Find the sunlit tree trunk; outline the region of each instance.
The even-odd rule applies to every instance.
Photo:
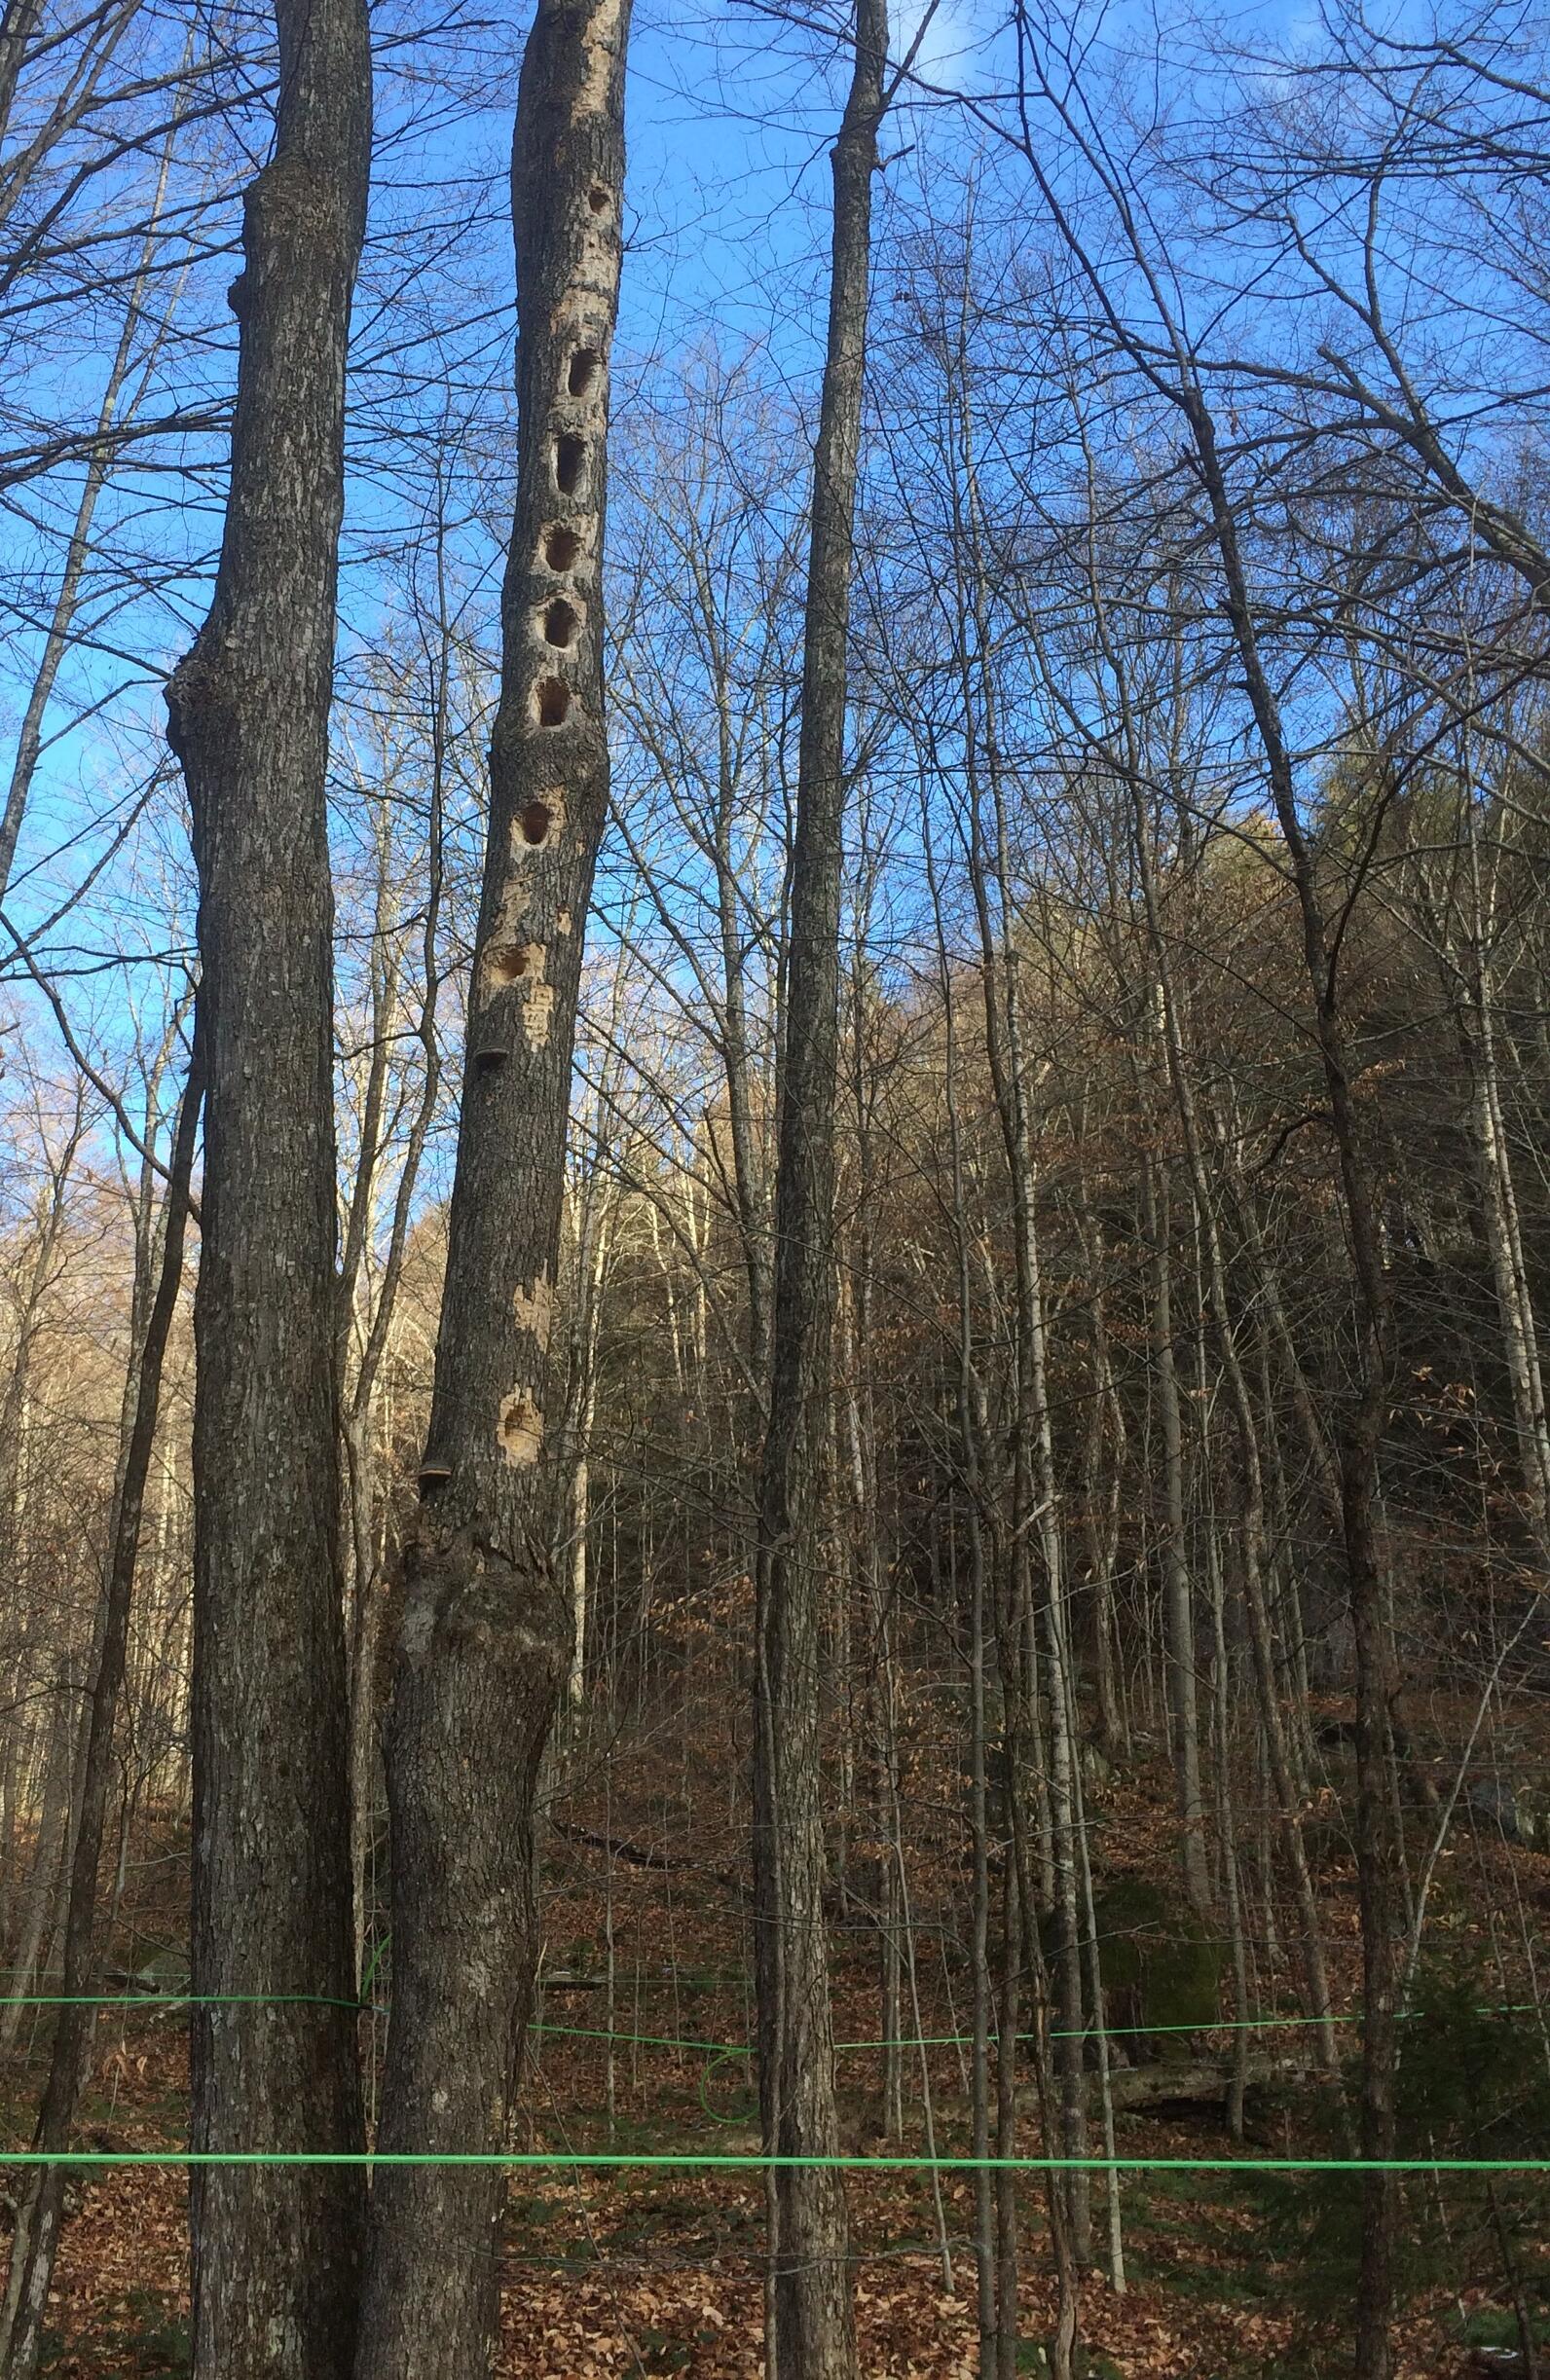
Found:
[[[360,2146],[350,1897],[346,1679],[339,1567],[335,1322],[336,1194],[332,1063],[332,915],[326,795],[344,461],[345,377],[351,296],[364,229],[370,160],[371,57],[365,0],[277,0],[279,67],[274,151],[245,194],[242,270],[230,294],[241,336],[225,535],[210,614],[166,688],[170,738],[188,781],[200,887],[200,1025],[206,1069],[202,1260],[196,1303],[193,1982],[200,1996],[287,1995],[270,2005],[203,2005],[193,2023],[193,2145],[206,2151]],[[192,2188],[194,2374],[202,2380],[345,2380],[353,2347],[362,2177],[349,2168],[220,2165],[196,2169]]]
[[[392,1890],[391,2001],[379,2143],[390,2152],[497,2151],[503,2145],[536,1954],[534,1846],[535,1781],[572,1660],[570,1587],[553,1562],[557,1502],[565,1492],[559,1350],[552,1345],[569,1103],[583,936],[609,786],[604,709],[603,565],[609,367],[618,290],[628,0],[540,0],[521,68],[511,174],[518,291],[518,491],[502,596],[502,681],[491,751],[490,810],[479,927],[469,993],[460,1131],[430,1421],[413,1530],[386,1742]],[[432,2370],[476,2380],[491,2367],[498,2309],[496,2236],[504,2183],[488,2166],[379,2167],[373,2196],[357,2380],[418,2380]]]

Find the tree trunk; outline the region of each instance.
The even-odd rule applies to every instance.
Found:
[[[1363,2176],[1361,2259],[1356,2300],[1355,2380],[1389,2380],[1398,2191],[1394,2175],[1381,2168],[1393,2155],[1395,2125],[1398,1842],[1389,1794],[1391,1706],[1395,1690],[1393,1645],[1378,1552],[1378,1458],[1392,1368],[1389,1306],[1373,1184],[1356,1106],[1352,1063],[1338,991],[1342,934],[1329,931],[1278,704],[1261,656],[1248,581],[1211,414],[1195,382],[1186,380],[1181,393],[1222,568],[1227,612],[1267,766],[1270,788],[1296,890],[1314,1028],[1338,1157],[1356,1311],[1355,1392],[1342,1415],[1336,1447],[1356,1683],[1357,1876],[1362,1944],[1362,2027],[1361,2152],[1373,2165]]]
[[[8,128],[22,65],[42,14],[42,0],[8,0],[0,18],[0,140]]]
[[[1491,906],[1482,880],[1478,820],[1471,804],[1466,823],[1469,955],[1467,1014],[1459,1017],[1459,1033],[1473,1092],[1471,1103],[1487,1238],[1494,1276],[1531,1523],[1541,1562],[1550,1565],[1550,1438],[1538,1331],[1524,1242],[1496,1054],[1495,997],[1488,941]]]
[[[888,33],[885,0],[858,0],[852,86],[832,159],[834,201],[828,345],[814,475],[776,1194],[771,1395],[761,1477],[757,1605],[754,1849],[760,2094],[766,2150],[788,2157],[832,2156],[838,2149],[828,1956],[823,1912],[825,1862],[820,1728],[823,1599],[822,1495],[834,1295],[833,1233],[847,645],[870,253],[871,176],[876,171]],[[832,2169],[781,2168],[772,2180],[768,2363],[778,2380],[850,2380],[856,2369],[844,2185]]]
[[[209,617],[166,688],[170,739],[188,778],[200,880],[201,1022],[207,1071],[203,1256],[196,1302],[193,1982],[197,1995],[293,1995],[286,2004],[201,2007],[193,2027],[193,2142],[200,2150],[360,2146],[350,1919],[346,1689],[338,1558],[331,928],[326,780],[344,474],[344,393],[351,298],[363,232],[369,172],[371,62],[364,0],[276,0],[280,62],[275,153],[246,192],[242,272],[230,294],[241,334],[225,539]],[[191,2190],[195,2380],[343,2380],[352,2357],[361,2179],[351,2168],[200,2168]]]
[[[958,654],[965,718],[970,888],[978,929],[986,1053],[1006,1161],[1012,1219],[1015,1302],[1011,1560],[1002,1588],[1003,1610],[1022,1654],[1002,1650],[1003,1671],[1009,1685],[1027,1667],[1026,1739],[1049,1805],[1049,1840],[1052,1865],[1053,1970],[1062,2156],[1084,2161],[1089,2147],[1082,2060],[1083,1984],[1077,1851],[1076,1709],[1058,1477],[1050,1410],[1047,1309],[1037,1206],[1039,1170],[1031,1105],[1007,801],[991,659],[992,642],[972,437],[971,391],[966,368],[960,385],[962,516],[972,575],[964,611],[975,632],[973,652],[966,636]],[[1057,2180],[1069,2212],[1070,2244],[1079,2267],[1090,2262],[1090,2186],[1081,2163]],[[1022,1629],[1033,1543],[1039,1552],[1038,1630]],[[1049,1759],[1039,1739],[1037,1664],[1041,1655],[1047,1666]],[[982,751],[990,813],[987,853],[978,757]],[[1031,1933],[1037,1920],[1030,1892],[1021,1903],[1021,1923]],[[959,528],[959,492],[954,482],[954,521]]]
[[[74,1733],[70,1708],[74,1699],[67,1657],[55,1659],[49,1695],[50,1713],[44,1744],[37,1799],[37,1824],[34,1852],[27,1883],[24,1917],[9,1972],[20,1996],[12,1996],[0,2026],[0,2055],[11,2056],[18,2039],[25,2012],[25,1996],[37,1987],[39,1963],[46,1955],[52,1911],[67,1842],[72,1792]]]
[[[1160,1015],[1168,1078],[1177,1111],[1199,1235],[1205,1300],[1233,1412],[1239,1461],[1238,1488],[1243,1594],[1260,1700],[1266,1750],[1299,1908],[1310,2013],[1318,2020],[1322,2054],[1331,2078],[1339,2080],[1340,2064],[1318,1910],[1303,1838],[1303,1811],[1281,1706],[1265,1589],[1266,1530],[1263,1468],[1255,1412],[1237,1340],[1213,1185],[1206,1163],[1193,1079],[1190,1073],[1162,911],[1144,781],[1132,752],[1126,774],[1131,805],[1134,847],[1160,1003]]]
[[[1186,1552],[1184,1479],[1181,1418],[1173,1333],[1167,1196],[1159,1196],[1156,1164],[1148,1164],[1145,1175],[1147,1222],[1153,1250],[1153,1351],[1162,1444],[1165,1510],[1163,1542],[1168,1690],[1184,1885],[1192,1906],[1202,1918],[1210,1915],[1210,1900],[1200,1771],[1194,1593]]]
[[[203,1087],[201,1051],[196,1047],[181,1100],[166,1196],[166,1220],[160,1274],[140,1355],[132,1422],[117,1502],[109,1565],[103,1585],[100,1651],[92,1692],[81,1801],[71,1863],[59,2014],[34,2143],[41,2150],[65,2148],[90,2062],[96,2011],[87,2002],[101,1981],[96,1895],[114,1769],[114,1736],[125,1671],[129,1613],[147,1482],[156,1434],[164,1360],[181,1285],[188,1199]],[[17,2211],[0,2346],[0,2369],[8,2380],[30,2380],[36,2374],[58,2240],[66,2172],[62,2164],[37,2168]]]
[[[392,1993],[379,2145],[397,2152],[495,2151],[502,2147],[536,1952],[533,1849],[535,1780],[572,1656],[569,1587],[552,1562],[557,1499],[567,1486],[558,1408],[565,1381],[550,1343],[582,934],[608,801],[602,615],[608,366],[618,289],[627,0],[540,0],[520,75],[512,178],[518,290],[518,490],[504,590],[502,680],[491,753],[491,807],[432,1405],[386,1740],[393,1899]],[[434,2369],[473,2380],[490,2367],[498,2304],[494,2236],[504,2190],[495,2168],[431,2166],[381,2170],[374,2191],[357,2380],[407,2380]]]
[[[1091,1266],[1091,1374],[1083,1453],[1083,1529],[1092,1605],[1090,1626],[1099,1747],[1109,1756],[1125,1742],[1125,1726],[1120,1703],[1115,1662],[1115,1571],[1121,1529],[1126,1427],[1111,1358],[1103,1278],[1104,1251],[1101,1233],[1079,1221],[1083,1246]],[[1108,1454],[1108,1480],[1104,1483],[1105,1450]]]

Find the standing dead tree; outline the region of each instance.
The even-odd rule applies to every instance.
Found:
[[[430,1424],[412,1542],[387,1741],[393,1910],[392,2006],[383,2096],[382,2148],[433,2153],[501,2145],[535,1965],[534,1809],[537,1770],[572,1661],[569,1588],[552,1561],[555,1500],[568,1484],[558,1427],[564,1373],[550,1345],[582,938],[609,787],[604,707],[602,579],[608,373],[619,277],[624,77],[630,0],[540,0],[520,76],[512,179],[518,291],[519,486],[502,600],[503,674],[491,752],[491,801],[479,934],[469,997],[460,1134]],[[382,2170],[375,2189],[357,2380],[403,2380],[433,2367],[472,2379],[490,2366],[498,2303],[494,2248],[502,2185],[492,2168],[421,2166]]]

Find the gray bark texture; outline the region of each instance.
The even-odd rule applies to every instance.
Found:
[[[608,798],[602,603],[608,371],[619,277],[624,74],[630,0],[540,0],[520,75],[512,178],[518,294],[519,484],[503,596],[503,676],[491,753],[491,803],[478,946],[473,966],[448,1259],[418,1524],[406,1552],[405,1594],[386,1748],[391,1838],[392,1996],[379,2146],[393,2151],[487,2151],[503,2146],[535,1966],[534,1806],[538,1766],[570,1666],[572,1629],[568,1583],[551,1560],[556,1498],[563,1490],[563,1348],[551,1345],[568,1112],[583,932]],[[490,2366],[498,2307],[496,2256],[503,2182],[490,2168],[379,2168],[374,2193],[357,2380],[474,2380]]]
[[[830,1985],[823,1912],[825,1862],[820,1719],[824,1595],[822,1483],[831,1393],[830,1359],[835,1291],[833,1231],[847,643],[868,290],[872,177],[877,167],[888,35],[885,0],[858,0],[852,85],[832,159],[834,203],[828,344],[815,461],[776,1193],[771,1394],[761,1476],[757,1601],[754,1850],[761,2115],[767,2150],[789,2157],[831,2156],[837,2147]],[[856,2369],[846,2209],[841,2177],[830,2169],[780,2168],[772,2179],[767,2362],[779,2380],[850,2380]]]
[[[337,1536],[332,961],[326,780],[344,478],[345,374],[351,294],[364,228],[370,159],[371,63],[365,0],[277,0],[279,74],[275,149],[244,199],[243,269],[230,295],[241,333],[231,485],[211,612],[166,688],[170,740],[187,777],[200,883],[201,1023],[207,1072],[201,1274],[196,1297],[193,1989],[198,1996],[291,1995],[284,2004],[200,2007],[193,2026],[193,2142],[198,2149],[358,2148],[362,2140],[350,1929],[346,1693]],[[194,2374],[203,2380],[344,2380],[351,2367],[358,2276],[361,2177],[351,2169],[199,2168],[192,2186]]]
[[[0,16],[0,139],[7,131],[22,65],[42,14],[41,0],[9,0]]]

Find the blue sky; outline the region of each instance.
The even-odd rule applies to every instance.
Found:
[[[356,324],[351,484],[345,551],[343,661],[348,675],[388,637],[402,593],[403,559],[424,522],[439,407],[476,421],[470,463],[455,475],[461,596],[488,640],[510,476],[512,289],[505,177],[525,10],[499,12],[432,55],[404,41],[424,0],[387,0],[379,7],[381,152]],[[633,405],[660,403],[675,360],[703,346],[758,349],[764,376],[789,389],[796,418],[808,418],[821,356],[830,198],[828,157],[848,73],[841,44],[722,0],[637,0],[629,84],[627,250],[613,385],[619,435],[628,436]],[[220,442],[192,447],[193,477],[126,469],[116,474],[97,516],[105,551],[116,564],[141,548],[166,567],[155,591],[90,599],[103,649],[72,660],[61,678],[10,905],[18,924],[32,925],[101,851],[126,799],[165,760],[159,682],[203,614],[221,514]],[[157,949],[169,897],[186,941],[188,864],[175,787],[162,791],[130,852],[55,946],[81,972],[70,997],[111,1041],[123,983],[99,964],[113,942]],[[231,389],[236,333],[223,305],[243,174],[263,153],[268,116],[260,104],[244,122],[250,155],[225,157],[226,198],[209,227],[217,250],[192,256],[182,320],[196,335],[166,343],[162,400]],[[934,13],[918,67],[937,91],[993,89],[1009,54],[1000,0],[947,0]],[[949,105],[904,91],[888,129],[889,188],[904,212],[972,137]],[[73,466],[26,498],[38,522],[15,512],[0,520],[8,571],[34,574],[33,608],[46,613],[80,476]],[[29,350],[39,410],[50,392],[89,419],[113,340],[107,319],[66,324],[69,337]],[[1102,21],[1105,42],[1156,52],[1182,79],[1210,65],[1199,19],[1181,12],[1172,34],[1144,0],[1122,0]],[[1317,29],[1310,0],[1265,0],[1229,19],[1239,38],[1266,43]],[[14,726],[37,646],[21,635],[0,666],[0,725]],[[1032,193],[1011,173],[1001,195],[1010,224],[1039,238]],[[909,47],[922,3],[893,23],[894,55]],[[103,705],[72,728],[72,711]]]

